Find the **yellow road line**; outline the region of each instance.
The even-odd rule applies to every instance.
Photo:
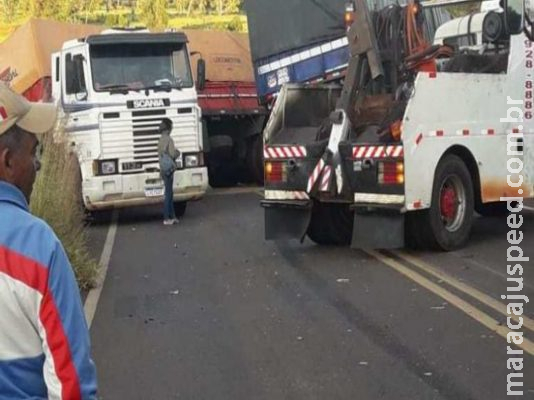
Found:
[[[445,282],[451,286],[461,291],[482,303],[507,317],[510,316],[514,321],[519,322],[519,318],[517,316],[508,314],[506,305],[496,300],[490,296],[466,284],[439,270],[425,262],[403,251],[392,251],[392,253],[422,270]],[[526,316],[522,316],[523,320],[523,325],[530,330],[534,332],[534,321]]]
[[[487,328],[496,333],[500,336],[506,339],[507,335],[510,331],[505,325],[499,325],[499,322],[459,297],[448,291],[416,272],[406,267],[396,260],[392,258],[371,250],[365,250],[365,252],[401,274],[415,282],[448,302]],[[523,339],[523,343],[516,346],[529,354],[534,356],[534,343],[527,339]]]

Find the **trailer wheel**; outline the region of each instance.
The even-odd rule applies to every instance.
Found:
[[[174,207],[176,218],[180,218],[183,217],[186,211],[187,202],[185,201],[176,201],[178,202],[174,202]]]
[[[322,245],[346,245],[350,244],[352,238],[353,222],[354,217],[348,206],[343,204],[322,203],[316,202],[313,207],[311,219],[307,232],[308,237],[317,244]]]
[[[238,181],[238,170],[236,166],[232,163],[222,164],[216,164],[212,163],[208,165],[208,176],[210,185],[215,188],[221,188],[235,186]]]
[[[435,175],[431,207],[427,210],[408,214],[407,226],[410,231],[408,237],[409,244],[414,244],[418,247],[438,249],[445,251],[450,251],[462,247],[467,241],[470,233],[473,220],[474,204],[474,192],[471,177],[466,166],[460,158],[454,155],[448,155],[439,163]]]

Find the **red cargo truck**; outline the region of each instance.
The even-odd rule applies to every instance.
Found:
[[[205,139],[204,141],[211,186],[221,186],[234,184],[240,180],[253,180],[259,183],[263,183],[263,144],[261,135],[267,115],[267,110],[259,105],[251,59],[248,35],[239,33],[214,31],[184,30],[189,39],[194,70],[200,71],[197,81],[199,104],[202,108]],[[198,68],[199,60],[202,60],[200,69]]]

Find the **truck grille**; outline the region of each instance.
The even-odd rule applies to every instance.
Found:
[[[109,113],[105,116],[101,113],[100,120],[101,144],[101,159],[119,159],[119,165],[130,162],[140,163],[145,167],[158,166],[158,143],[160,135],[158,131],[158,127],[163,118],[169,118],[173,123],[172,137],[178,150],[182,153],[197,152],[201,149],[198,137],[198,116],[194,108],[168,108],[166,109],[159,109],[128,111],[121,112],[117,118],[109,118]],[[186,114],[184,110],[190,111]]]

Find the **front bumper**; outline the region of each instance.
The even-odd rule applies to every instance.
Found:
[[[82,187],[84,204],[89,211],[155,204],[162,202],[164,197],[160,195],[154,196],[147,196],[146,191],[155,190],[163,188],[163,182],[158,172],[152,172],[127,175],[97,176],[84,180]],[[206,167],[199,167],[176,171],[174,177],[173,197],[175,201],[184,201],[197,200],[203,197],[208,188],[208,176]]]

